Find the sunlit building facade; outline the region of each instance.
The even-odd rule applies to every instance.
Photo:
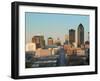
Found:
[[[48,45],[53,45],[53,38],[49,37],[48,40]]]
[[[36,44],[36,48],[44,48],[45,47],[45,43],[44,36],[34,36],[32,39],[32,43],[35,43]]]
[[[26,46],[26,50],[24,51],[36,51],[36,44],[34,43],[27,43]]]

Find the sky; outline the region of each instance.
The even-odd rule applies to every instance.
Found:
[[[76,35],[77,33],[77,29],[79,24],[82,23],[84,27],[85,35],[85,40],[88,40],[88,36],[87,35],[89,34],[87,34],[89,31],[89,16],[87,15],[71,14],[67,14],[53,13],[43,13],[29,12],[25,12],[25,23],[26,31],[25,29],[26,33],[26,43],[31,42],[33,36],[38,35],[44,35],[45,41],[46,39],[46,42],[48,37],[52,37],[55,41],[58,37],[60,39],[63,44],[65,37],[64,39],[65,35],[65,34],[69,35],[69,29],[75,29],[76,31]]]

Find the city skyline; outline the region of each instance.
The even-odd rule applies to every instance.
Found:
[[[75,29],[73,30],[77,31],[78,26],[81,22],[83,24],[85,33],[84,32],[85,36],[85,41],[88,40],[89,24],[89,16],[84,15],[80,15],[64,14],[57,14],[53,13],[55,14],[51,13],[53,14],[49,13],[48,14],[46,13],[34,13],[26,12],[25,15],[26,21],[25,19],[26,23],[26,43],[29,42],[31,42],[31,38],[36,35],[43,35],[45,40],[46,40],[50,37],[51,37],[56,40],[57,38],[61,38],[60,39],[62,43],[65,41],[65,37],[63,37],[67,34],[69,37],[69,30],[71,29]]]

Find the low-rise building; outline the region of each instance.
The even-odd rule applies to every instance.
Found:
[[[40,48],[36,50],[36,56],[39,57],[44,57],[52,55],[51,54],[50,50],[46,49],[42,49]]]
[[[51,55],[55,55],[57,53],[58,49],[59,49],[57,45],[48,45],[44,47],[46,48],[44,49],[48,49],[51,53]]]
[[[34,43],[30,43],[32,42],[26,44],[26,50],[24,51],[36,51],[36,44]]]
[[[73,53],[74,49],[70,46],[72,45],[64,45],[64,49],[67,55],[73,55]]]
[[[80,48],[76,48],[76,52],[77,56],[85,56],[85,50],[84,50]]]

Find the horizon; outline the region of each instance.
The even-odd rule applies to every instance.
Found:
[[[75,31],[76,36],[75,37],[77,42],[77,29],[80,23],[82,23],[82,24],[84,28],[84,37],[85,41],[88,40],[89,24],[89,16],[87,15],[71,14],[62,14],[56,13],[58,14],[54,13],[43,13],[29,12],[25,12],[25,20],[26,32],[26,36],[25,36],[26,38],[25,43],[31,42],[33,36],[38,35],[43,35],[46,42],[47,44],[47,40],[50,36],[51,37],[55,40],[58,38],[60,38],[62,44],[65,40],[65,35],[68,35],[69,37],[69,31],[70,29],[74,29]]]

